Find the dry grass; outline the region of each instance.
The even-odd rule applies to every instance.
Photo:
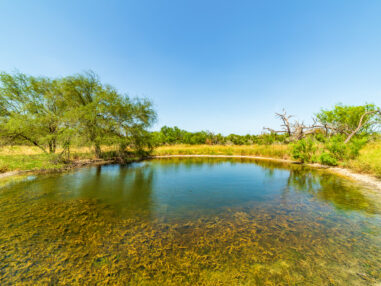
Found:
[[[290,145],[244,145],[240,146],[210,145],[182,145],[162,146],[155,149],[153,155],[240,155],[268,157],[280,159],[291,159]],[[61,164],[51,164],[52,155],[43,153],[39,148],[30,146],[6,146],[0,148],[0,172],[15,170],[24,170],[43,169],[60,168]],[[357,172],[370,174],[381,178],[381,141],[376,141],[368,144],[362,149],[358,158],[345,162],[340,162],[342,166],[355,170]],[[94,158],[94,154],[91,148],[87,147],[74,147],[71,151],[73,159],[85,159]],[[116,150],[116,146],[103,146],[102,150],[106,152]],[[56,150],[59,154],[60,149]]]
[[[235,146],[213,145],[174,145],[172,146],[163,146],[156,148],[153,155],[246,155],[268,157],[282,159],[291,159],[290,149],[292,148],[288,145],[253,145]],[[352,169],[357,172],[371,174],[381,179],[381,141],[378,141],[367,144],[361,151],[359,157],[354,160],[343,162],[339,162],[341,166]]]
[[[290,146],[286,145],[248,145],[236,146],[214,145],[175,145],[171,146],[161,146],[154,150],[154,155],[237,155],[258,156],[275,158],[284,159],[290,159]]]
[[[39,155],[44,154],[42,150],[40,148],[33,146],[2,146],[4,147],[0,147],[0,156],[15,155]],[[71,153],[76,154],[92,154],[93,152],[93,148],[85,146],[81,147],[72,147],[71,149]],[[102,151],[107,151],[116,150],[117,147],[113,146],[102,146]],[[58,147],[57,149],[57,153],[58,153],[62,152],[62,148]]]
[[[366,145],[360,152],[360,156],[354,160],[349,161],[345,165],[350,168],[358,172],[371,174],[381,179],[381,141],[376,141],[378,142],[373,142]]]
[[[36,147],[30,146],[6,146],[0,148],[0,173],[17,170],[46,170],[59,169],[64,167],[64,163],[57,160],[57,156],[62,150],[58,149],[56,154],[46,154],[40,149]],[[86,147],[79,147],[77,148],[73,148],[72,152],[72,159],[89,159],[94,158],[94,155],[90,148]]]

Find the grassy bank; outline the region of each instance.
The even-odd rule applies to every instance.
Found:
[[[165,146],[159,147],[154,151],[154,155],[240,155],[259,156],[283,159],[291,159],[291,145],[251,145],[235,146],[213,145],[174,145],[172,146]],[[360,156],[354,160],[339,162],[339,166],[349,168],[357,172],[371,174],[381,179],[381,141],[368,143],[360,152]]]
[[[173,145],[171,146],[162,146],[155,149],[153,153],[155,155],[236,155],[257,156],[268,157],[280,159],[290,159],[290,145],[241,145],[239,146],[235,145],[231,146],[221,145]]]
[[[39,148],[30,146],[8,146],[0,148],[0,174],[8,171],[23,170],[58,170],[68,165],[61,160],[58,155],[62,150],[58,149],[56,154],[45,154]],[[70,161],[91,160],[95,160],[95,154],[90,148],[84,147],[80,147],[71,149],[71,154]],[[110,159],[106,157],[111,151],[112,147],[105,147],[105,159]]]
[[[342,164],[345,167],[352,169],[357,172],[371,174],[381,179],[381,142],[380,141],[376,142],[373,142],[366,145],[360,152],[360,156],[354,160],[349,161]]]
[[[280,159],[292,159],[291,154],[291,145],[277,145],[243,145],[239,146],[235,145],[231,146],[221,145],[180,145],[162,146],[155,149],[152,155],[239,155],[268,157]],[[0,148],[0,172],[19,170],[42,170],[60,169],[66,165],[57,159],[57,155],[45,154],[40,151],[37,147],[21,146],[8,146]],[[381,141],[368,143],[360,152],[360,156],[354,160],[339,162],[340,166],[348,168],[360,173],[366,173],[381,178]],[[82,147],[78,148],[73,148],[71,152],[71,160],[90,160],[95,159],[94,151],[87,147]],[[106,156],[111,156],[116,147],[103,147]]]

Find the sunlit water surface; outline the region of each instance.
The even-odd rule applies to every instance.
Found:
[[[24,178],[24,180],[2,185],[0,189],[0,285],[20,284],[73,285],[93,284],[196,285],[373,285],[381,282],[381,194],[329,173],[295,165],[234,159],[205,159],[166,159],[147,161],[123,166],[117,165],[84,168],[68,173]]]

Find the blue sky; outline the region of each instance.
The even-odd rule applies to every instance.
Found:
[[[10,72],[15,70],[34,75],[63,76],[91,69],[97,73],[103,81],[132,96],[147,97],[153,101],[159,116],[155,129],[163,125],[176,126],[192,131],[208,130],[225,134],[234,133],[241,134],[261,132],[263,126],[278,127],[278,121],[273,115],[284,108],[290,113],[307,122],[321,108],[328,108],[339,102],[346,104],[381,103],[381,1],[323,1],[270,1],[206,1],[159,0],[109,1],[35,1],[3,0],[0,4],[0,70]]]

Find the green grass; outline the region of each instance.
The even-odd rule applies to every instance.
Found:
[[[44,154],[39,148],[30,146],[6,146],[0,148],[0,174],[8,171],[23,170],[32,170],[36,171],[43,170],[58,170],[63,168],[68,165],[58,157],[62,150],[58,149],[56,154]],[[87,147],[73,147],[71,150],[70,162],[77,162],[83,160],[92,160],[96,159],[95,155],[92,149]],[[116,146],[102,146],[102,160],[110,160],[114,159],[118,156]],[[136,157],[127,157],[123,160],[136,160]]]
[[[32,155],[0,155],[0,171],[27,170],[39,170],[44,169],[49,170],[62,168],[65,164],[54,162],[54,157],[49,154],[34,154]]]
[[[0,148],[0,173],[9,171],[22,170],[57,170],[63,168],[65,165],[65,163],[58,159],[58,154],[61,150],[58,150],[57,154],[45,154],[39,149],[35,147],[29,146],[8,146]],[[89,159],[94,158],[94,154],[87,148],[77,148],[73,150],[71,158],[72,160]]]

